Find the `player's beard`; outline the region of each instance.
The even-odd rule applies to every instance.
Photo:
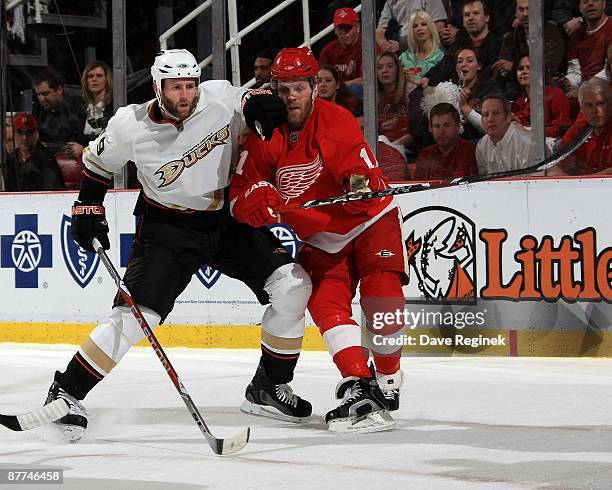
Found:
[[[162,96],[163,106],[163,111],[172,118],[181,121],[185,119],[190,116],[193,112],[198,100],[197,95],[191,103],[185,100],[180,100],[174,104],[166,98]]]
[[[311,97],[307,102],[304,108],[297,112],[289,110],[287,121],[288,128],[293,131],[302,129],[306,121],[312,112],[313,108],[313,101]]]

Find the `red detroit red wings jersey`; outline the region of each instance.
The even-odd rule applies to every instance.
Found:
[[[374,171],[388,185],[353,115],[344,108],[321,99],[316,99],[312,114],[301,131],[290,131],[286,124],[275,130],[271,141],[264,141],[254,135],[249,137],[242,154],[231,185],[231,200],[254,183],[264,181],[274,184],[288,204],[342,195],[346,192],[345,185],[351,174],[362,174]],[[283,218],[303,240],[323,249],[333,252],[342,241],[346,242],[356,236],[391,208],[392,198],[371,200],[371,209],[366,213],[356,215],[345,211],[341,204],[301,210],[284,214]]]

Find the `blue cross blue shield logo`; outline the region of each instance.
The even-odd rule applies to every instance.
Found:
[[[200,281],[207,289],[211,289],[217,281],[218,281],[222,274],[218,271],[209,266],[205,265],[196,272],[196,276]]]
[[[289,226],[281,224],[268,225],[271,232],[278,238],[281,243],[287,250],[291,255],[295,260],[299,249],[300,242],[299,240],[293,231]]]
[[[269,225],[269,228],[274,235],[278,238],[282,245],[286,248],[293,258],[296,258],[300,243],[297,237],[289,226],[278,224]],[[219,271],[207,265],[206,265],[196,272],[196,276],[201,283],[208,289],[212,288],[222,275]]]
[[[75,281],[84,289],[94,276],[96,272],[100,259],[96,254],[84,250],[72,239],[71,232],[71,218],[63,214],[63,216],[60,228],[61,248],[65,264],[69,272]]]
[[[209,289],[218,281],[222,274],[218,271],[206,265],[196,272],[196,276],[205,287]],[[121,267],[127,267],[131,253],[132,245],[134,234],[132,233],[122,233],[120,236],[120,263]],[[136,223],[136,228],[138,228],[138,219]]]
[[[38,288],[38,268],[52,268],[52,236],[48,234],[38,234],[38,216],[34,214],[20,214],[14,216],[15,224],[15,235],[0,235],[1,252],[0,257],[0,268],[15,268],[15,288]]]

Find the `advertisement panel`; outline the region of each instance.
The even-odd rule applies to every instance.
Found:
[[[484,313],[483,327],[490,328],[558,330],[579,330],[589,326],[608,329],[612,297],[610,264],[612,259],[612,234],[603,211],[610,180],[592,178],[577,180],[554,180],[544,179],[489,182],[460,188],[450,188],[400,197],[411,283],[406,290],[409,305],[463,305],[463,310]]]
[[[70,207],[75,198],[73,193],[39,193],[30,195],[0,195],[0,210],[4,218],[0,224],[0,274],[1,282],[0,307],[2,311],[2,321],[33,322],[94,322],[104,318],[108,315],[116,287],[96,255],[80,249],[72,239],[70,233]],[[168,318],[167,323],[192,324],[256,324],[261,321],[263,308],[248,287],[204,265],[177,301],[176,308]],[[132,212],[137,196],[137,192],[110,192],[104,200],[110,229],[111,248],[107,253],[122,273],[128,262],[136,221]],[[297,240],[289,228],[279,225],[271,228],[294,254],[297,249]]]
[[[508,334],[510,354],[518,350],[516,333],[595,332],[595,345],[606,337],[610,323],[612,295],[612,234],[604,211],[609,182],[605,177],[580,179],[543,179],[498,181],[396,196],[403,215],[402,222],[410,282],[405,288],[407,303],[403,313],[407,329],[428,329],[441,337],[465,328]],[[80,249],[70,238],[70,209],[75,193],[0,194],[0,209],[4,218],[0,223],[0,305],[3,322],[52,322],[91,324],[107,317],[116,288],[96,256]],[[166,323],[197,326],[258,325],[264,310],[246,286],[204,265],[180,297]],[[136,223],[132,210],[138,193],[131,191],[110,192],[105,201],[110,229],[111,258],[122,272],[127,264]],[[300,244],[293,231],[282,224],[271,228],[294,256]],[[356,318],[360,317],[357,298],[353,305]]]

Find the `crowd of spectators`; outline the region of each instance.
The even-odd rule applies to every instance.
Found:
[[[81,160],[84,147],[104,129],[113,113],[112,92],[112,71],[106,62],[95,60],[88,64],[81,74],[81,97],[68,96],[65,92],[65,84],[61,75],[55,71],[47,68],[35,72],[32,76],[32,88],[35,98],[31,114],[22,112],[15,115],[8,115],[6,119],[6,168],[3,177],[4,191],[44,191],[78,189],[83,164]]]
[[[377,48],[379,163],[391,180],[445,179],[459,176],[525,168],[533,164],[531,153],[531,116],[528,0],[518,0],[514,3],[486,0],[441,1],[387,0],[379,17],[375,37]],[[612,102],[610,67],[612,56],[612,23],[605,0],[546,0],[544,4],[544,59],[546,155],[568,144],[588,123],[595,127],[595,133],[582,148],[550,173],[576,175],[601,172],[612,165],[610,133]],[[336,39],[324,47],[320,57],[328,67],[335,66],[341,78],[347,67],[362,66],[359,17],[351,8],[339,8],[333,16]],[[424,95],[436,95],[436,86],[450,82],[455,84],[459,96],[454,101],[440,100],[441,107],[421,101]],[[354,87],[363,79],[352,72],[350,76],[352,93],[360,100],[362,92]],[[327,98],[327,89],[320,96]]]
[[[9,155],[5,185],[7,191],[30,191],[60,190],[64,188],[64,181],[59,167],[56,161],[52,150],[40,141],[40,129],[39,124],[35,117],[27,113],[18,113],[12,120],[12,135],[14,139],[14,149]]]
[[[379,163],[389,178],[394,181],[444,179],[531,166],[531,116],[528,0],[505,2],[498,0],[386,0],[378,19],[375,35],[378,97]],[[605,0],[544,0],[545,105],[544,110],[548,155],[567,145],[589,124],[595,127],[594,134],[577,152],[552,170],[549,175],[577,175],[607,173],[612,166],[611,93],[612,28],[611,7]],[[68,96],[61,75],[48,68],[30,74],[35,100],[31,114],[23,112],[6,119],[7,166],[2,177],[5,190],[36,191],[77,187],[84,147],[104,129],[112,113],[112,70],[104,61],[94,60],[81,73],[81,97]],[[336,8],[332,18],[335,38],[320,49],[318,96],[342,105],[363,124],[363,83],[362,38],[359,14],[349,7]],[[253,68],[256,88],[267,85],[276,51],[266,47],[255,53]],[[449,100],[441,97],[436,105],[436,94],[446,93],[450,83],[456,96]]]

